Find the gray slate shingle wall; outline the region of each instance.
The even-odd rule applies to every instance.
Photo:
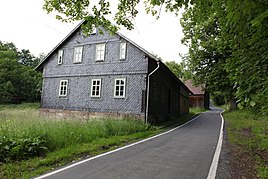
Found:
[[[43,85],[42,104],[43,108],[82,110],[101,112],[118,112],[136,114],[141,114],[142,106],[142,91],[146,89],[146,77],[148,66],[148,62],[144,52],[143,52],[130,43],[127,43],[127,55],[126,60],[122,61],[119,60],[119,49],[120,43],[123,39],[118,35],[112,36],[107,33],[100,35],[92,35],[88,37],[84,37],[79,30],[69,41],[59,48],[64,50],[63,55],[63,64],[58,65],[57,60],[57,52],[51,56],[51,57],[44,66],[43,71],[44,81]],[[123,99],[116,99],[113,97],[114,93],[114,78],[126,77],[126,97]],[[92,78],[102,78],[102,89],[101,96],[98,100],[90,97],[90,85]],[[95,62],[96,44],[106,43],[105,58],[105,62]],[[59,98],[59,88],[60,80],[69,80],[68,91],[68,96],[65,98]],[[83,46],[83,54],[82,63],[78,64],[73,64],[74,48],[79,46]]]

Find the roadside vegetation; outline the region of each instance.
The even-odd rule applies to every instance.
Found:
[[[156,134],[164,130],[162,126],[167,126],[172,123],[167,123],[163,125],[154,126],[145,124],[141,121],[130,119],[98,119],[93,120],[81,119],[65,119],[39,116],[39,103],[28,103],[19,105],[0,105],[0,178],[29,178],[40,174],[52,169],[83,158],[90,157],[114,149],[132,142],[146,138]],[[199,112],[195,111],[182,120],[186,121]]]
[[[256,114],[248,109],[243,109],[241,110],[236,110],[224,113],[224,117],[226,122],[227,134],[228,141],[230,146],[229,148],[232,156],[231,167],[233,178],[256,178],[256,177],[265,179],[268,178],[268,116]]]

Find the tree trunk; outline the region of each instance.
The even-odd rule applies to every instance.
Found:
[[[234,110],[237,109],[237,105],[236,100],[235,98],[231,98],[229,102],[230,102],[230,110]]]

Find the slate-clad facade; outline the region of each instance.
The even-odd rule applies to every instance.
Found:
[[[41,108],[46,109],[51,109],[81,111],[85,111],[89,113],[133,115],[143,119],[146,111],[147,85],[148,74],[156,68],[158,60],[152,55],[142,48],[119,33],[112,35],[104,31],[104,35],[97,32],[88,36],[84,36],[79,25],[60,43],[58,44],[36,68],[43,71],[43,82]],[[188,95],[190,91],[180,80],[176,78],[162,62],[160,62],[160,67],[152,77],[150,83],[149,103],[148,114],[150,119],[156,119],[160,116],[177,116],[188,112],[189,106]],[[183,90],[187,91],[183,97],[187,101],[182,107],[180,100],[182,99],[181,95]],[[159,110],[162,106],[164,110]]]

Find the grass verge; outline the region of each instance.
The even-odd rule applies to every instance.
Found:
[[[142,122],[129,119],[119,120],[112,119],[94,120],[52,119],[39,116],[38,108],[39,104],[8,105],[0,105],[0,178],[29,178],[36,176],[53,169],[81,159],[94,156],[128,144],[157,134],[164,130],[164,126],[176,122],[180,124],[186,122],[199,112],[196,110],[185,117],[170,121],[163,125],[154,126],[146,125]]]
[[[227,135],[231,146],[231,150],[234,157],[232,163],[232,167],[235,174],[234,178],[242,178],[244,177],[249,178],[253,178],[257,177],[265,179],[268,178],[268,116],[262,116],[254,114],[250,111],[243,109],[245,110],[238,110],[224,113],[224,117],[227,124]]]

